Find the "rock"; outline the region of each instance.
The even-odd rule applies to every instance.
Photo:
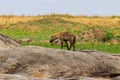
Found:
[[[24,39],[16,40],[16,42],[20,44],[23,43],[29,43],[29,44],[34,41],[33,40],[32,38],[22,38]]]
[[[96,51],[90,51],[86,50],[82,51],[69,51],[65,50],[48,48],[33,46],[24,46],[22,47],[12,48],[8,50],[0,51],[0,73],[5,74],[15,74],[19,75],[35,77],[44,78],[61,78],[59,77],[66,78],[79,78],[80,76],[89,77],[106,77],[104,78],[116,77],[120,75],[120,59],[118,56],[114,56],[110,54],[100,52]]]
[[[8,36],[3,34],[0,34],[0,52],[2,50],[6,50],[10,48],[14,48],[20,46],[20,45],[13,40]]]
[[[0,80],[110,80],[110,79],[96,78],[85,77],[73,78],[59,78],[55,79],[45,78],[40,78],[30,77],[18,75],[8,74],[0,74]]]
[[[31,77],[29,77],[18,75],[5,74],[0,74],[0,80],[42,80],[40,79]],[[44,80],[46,79],[41,79],[43,80]]]
[[[120,76],[112,78],[112,80],[120,80]]]

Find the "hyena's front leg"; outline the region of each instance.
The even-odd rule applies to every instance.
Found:
[[[71,50],[70,49],[68,45],[67,41],[65,41],[67,48],[67,50]]]
[[[61,40],[61,50],[63,47],[63,40]]]

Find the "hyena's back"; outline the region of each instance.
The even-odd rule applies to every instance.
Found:
[[[71,33],[66,31],[61,31],[63,32],[59,32],[53,35],[54,37],[58,37],[65,40],[68,40],[76,36]]]

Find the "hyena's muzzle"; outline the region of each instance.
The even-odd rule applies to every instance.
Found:
[[[51,38],[49,42],[52,43],[54,40]]]
[[[49,42],[52,43],[56,40],[60,38],[55,37],[57,38],[51,38]]]

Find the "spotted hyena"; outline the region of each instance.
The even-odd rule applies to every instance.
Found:
[[[61,50],[63,47],[63,42],[65,42],[68,50],[70,50],[73,46],[73,50],[75,50],[75,49],[76,36],[75,35],[71,33],[66,31],[61,31],[63,32],[59,32],[51,36],[50,43],[52,43],[56,40],[60,40],[61,46]],[[69,41],[69,45],[68,43]]]

